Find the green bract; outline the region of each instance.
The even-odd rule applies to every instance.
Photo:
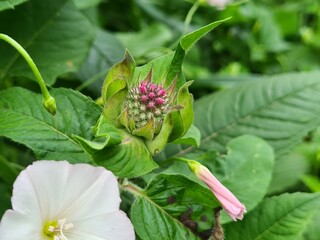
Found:
[[[189,93],[188,88],[192,82],[183,83],[179,88],[176,83],[178,76],[170,82],[165,78],[152,72],[152,65],[145,78],[135,77],[134,72],[136,67],[134,60],[128,51],[126,51],[124,59],[120,62],[111,68],[105,80],[102,91],[102,98],[104,106],[103,115],[107,122],[118,128],[124,128],[131,134],[143,138],[144,141],[151,154],[154,155],[164,148],[165,144],[176,140],[183,136],[189,129],[193,121],[193,96]]]

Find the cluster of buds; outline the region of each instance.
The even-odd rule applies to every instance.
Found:
[[[152,119],[154,120],[156,126],[161,125],[164,118],[169,109],[169,100],[167,92],[162,86],[146,81],[142,81],[139,86],[133,87],[128,91],[125,107],[128,109],[128,117],[134,120],[134,129],[140,128],[144,126]]]
[[[139,80],[141,69],[139,74],[135,74],[135,64],[133,59],[127,51],[124,59],[110,69],[103,86],[102,93],[102,98],[104,105],[103,116],[108,123],[119,129],[126,129],[131,135],[141,139],[149,151],[153,156],[165,147],[166,143],[175,141],[181,137],[187,132],[191,125],[193,120],[193,109],[192,105],[193,99],[192,95],[188,91],[191,82],[184,82],[184,79],[177,77],[174,79],[169,80],[161,75],[156,70],[154,76],[152,68],[149,68],[149,72],[145,78]]]

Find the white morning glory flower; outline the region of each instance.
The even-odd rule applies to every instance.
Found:
[[[96,167],[86,164],[78,164],[72,165],[65,161],[44,161],[35,162],[20,173],[15,182],[13,187],[12,206],[13,210],[7,210],[4,215],[0,223],[0,240],[16,240],[20,239],[31,240],[130,240],[135,238],[133,227],[130,221],[124,212],[118,209],[121,201],[116,177],[109,171],[101,167]]]

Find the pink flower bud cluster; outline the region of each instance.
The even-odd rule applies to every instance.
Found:
[[[142,127],[146,124],[153,118],[156,124],[161,124],[164,117],[168,110],[169,106],[167,92],[162,86],[150,82],[142,81],[138,87],[134,87],[130,89],[128,93],[127,98],[126,106],[128,110],[129,118],[134,119],[136,129]]]

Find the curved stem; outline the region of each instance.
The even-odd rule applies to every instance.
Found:
[[[34,62],[30,56],[26,51],[20,44],[10,37],[8,35],[0,33],[0,39],[4,40],[6,42],[16,49],[22,56],[26,61],[34,74],[39,85],[43,96],[43,104],[47,110],[49,112],[53,115],[55,115],[56,111],[56,105],[55,100],[50,94],[42,77],[42,76]]]
[[[199,7],[200,4],[199,1],[195,1],[195,2],[189,10],[186,16],[184,23],[184,34],[187,33],[188,30],[192,19],[195,13]]]
[[[199,7],[200,5],[199,0],[196,0],[195,2],[189,10],[184,21],[184,29],[181,35],[169,48],[170,49],[174,48],[180,41],[183,37],[188,31],[190,26],[190,24],[195,13]]]

